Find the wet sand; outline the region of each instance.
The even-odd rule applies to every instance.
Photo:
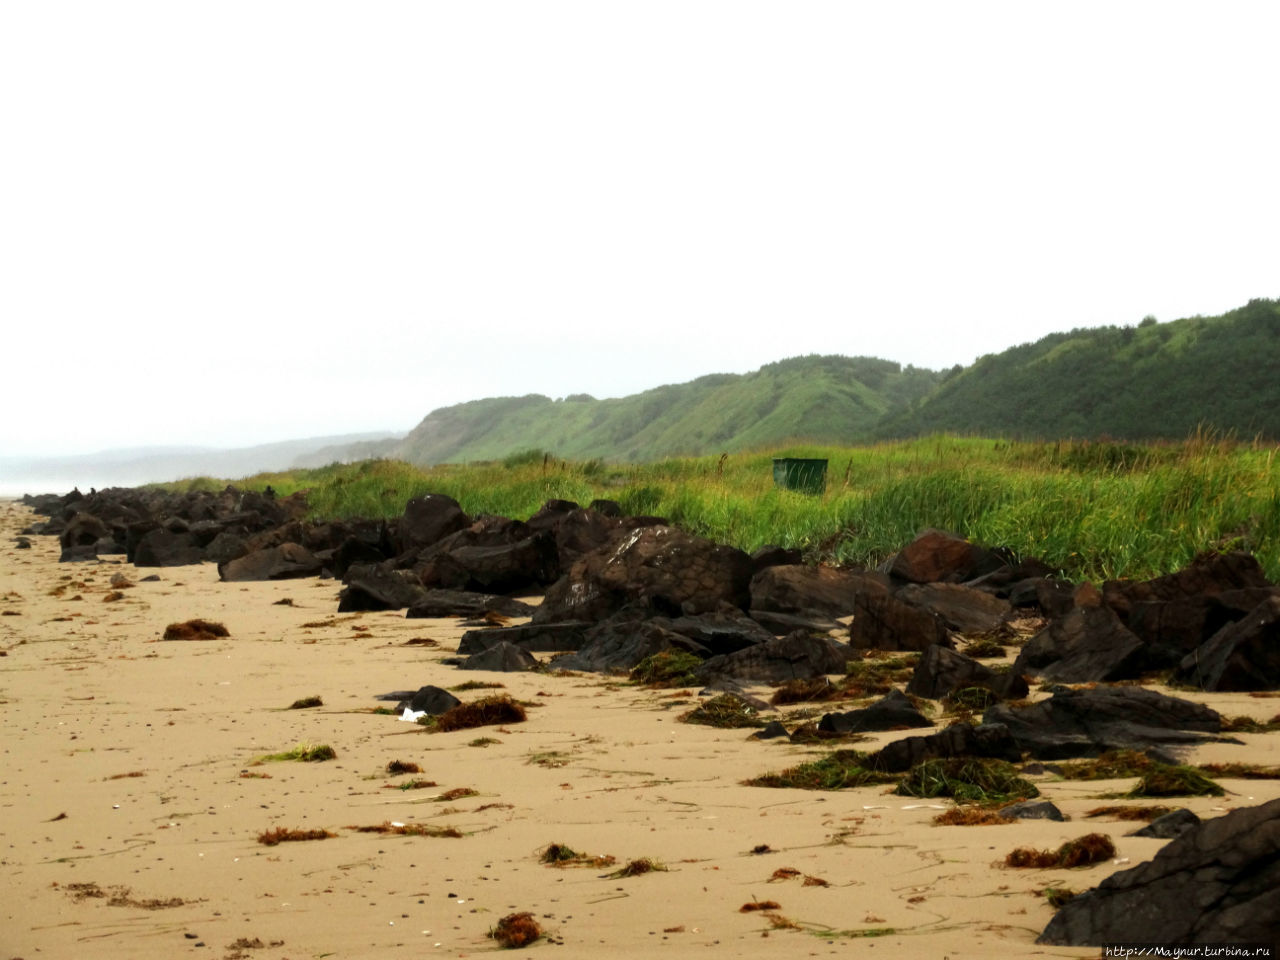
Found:
[[[0,715],[4,728],[0,805],[0,958],[67,957],[466,957],[499,949],[486,933],[506,914],[530,911],[550,937],[531,948],[555,956],[840,956],[965,958],[1097,956],[1099,951],[1034,945],[1053,910],[1037,892],[1052,887],[1084,888],[1154,855],[1164,842],[1124,836],[1138,824],[1082,818],[1132,781],[1074,782],[1032,778],[1072,821],[940,828],[931,819],[949,804],[893,796],[882,786],[828,793],[741,786],[742,779],[794,765],[826,751],[676,721],[697,696],[635,688],[604,677],[469,672],[441,664],[465,630],[456,620],[406,620],[401,612],[336,614],[339,583],[313,580],[224,585],[212,565],[138,570],[120,559],[59,565],[56,538],[33,537],[31,550],[17,550],[12,538],[33,519],[25,507],[0,502]],[[527,722],[439,734],[373,711],[378,693],[473,680],[504,684],[502,690],[459,693],[464,700],[500,691],[529,704]],[[1014,846],[1053,847],[1093,830],[1111,834],[1122,862],[1072,870],[1010,870],[999,863]],[[538,855],[552,841],[625,863],[647,857],[667,868],[640,876],[609,878],[609,868],[546,866]],[[1174,800],[1207,818],[1280,796],[1277,781],[1222,780],[1227,797]],[[1214,744],[1190,753],[1189,760],[1280,764],[1276,735],[1243,735],[1244,745]],[[197,617],[222,622],[232,636],[207,642],[162,642],[165,625]],[[1228,715],[1275,716],[1280,700],[1236,695],[1192,696]],[[364,834],[350,828],[387,822],[456,828],[461,838]],[[303,743],[331,745],[338,757],[322,763],[252,761]],[[264,846],[258,835],[279,828],[333,831],[334,838]],[[420,774],[388,776],[390,761],[417,763]],[[293,700],[322,696],[320,708],[289,710]],[[869,749],[904,735],[884,732],[858,746]],[[116,573],[135,583],[109,601]],[[758,901],[777,901],[776,910],[741,912]],[[434,781],[436,787],[397,789],[415,778]],[[461,787],[475,795],[440,800]]]

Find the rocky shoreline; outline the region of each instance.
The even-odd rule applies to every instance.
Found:
[[[49,519],[23,525],[12,556],[41,536],[56,536],[61,569],[94,569],[106,563],[141,572],[156,568],[215,570],[222,589],[310,580],[337,595],[329,615],[401,617],[406,628],[452,620],[459,635],[434,663],[459,677],[618,678],[665,658],[683,657],[694,699],[731,698],[770,723],[772,738],[802,750],[875,734],[859,769],[905,777],[929,762],[1001,761],[1030,769],[1125,753],[1171,768],[1204,754],[1275,759],[1266,715],[1249,729],[1209,703],[1223,694],[1266,708],[1265,694],[1280,689],[1280,592],[1248,553],[1206,553],[1182,570],[1144,582],[1069,583],[1040,563],[927,529],[875,571],[806,566],[796,551],[766,547],[753,555],[691,535],[655,517],[624,517],[615,503],[551,501],[527,520],[466,514],[452,499],[435,493],[414,498],[394,521],[308,522],[303,500],[228,489],[220,493],[164,494],[123,489],[25,500],[25,506]],[[1162,846],[1153,860],[1117,871],[1035,928],[1041,943],[1085,946],[1120,941],[1277,943],[1280,800],[1271,780],[1257,780],[1248,789],[1265,802],[1197,823]],[[900,678],[874,696],[854,697],[849,678],[897,659]],[[811,695],[807,712],[791,716],[777,706],[780,693],[809,683],[843,689],[847,696]],[[424,694],[444,682],[443,675],[400,692],[441,704],[428,719],[450,708]],[[1190,920],[1182,906],[1189,896],[1207,905]],[[802,802],[818,803],[827,793],[805,793]],[[1211,879],[1204,850],[1213,845]]]

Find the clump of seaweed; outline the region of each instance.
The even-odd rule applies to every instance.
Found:
[[[410,824],[388,821],[379,824],[364,826],[348,826],[347,829],[363,833],[373,833],[388,835],[421,836],[437,838],[460,838],[464,835],[455,827],[445,827],[416,823]]]
[[[866,758],[864,753],[853,750],[838,750],[820,759],[785,769],[778,773],[767,773],[745,781],[744,785],[777,788],[794,788],[814,790],[835,790],[877,784],[891,783],[897,780],[897,776],[869,769],[862,765]]]
[[[927,760],[913,766],[899,783],[895,791],[899,795],[926,798],[945,796],[955,799],[957,803],[987,806],[1002,806],[1014,801],[1039,797],[1039,789],[1028,780],[1018,776],[1015,768],[1007,762],[989,758],[954,757]]]
[[[324,706],[321,696],[315,695],[296,700],[287,708],[292,710],[312,708]]]
[[[501,689],[506,688],[504,684],[497,682],[470,680],[454,686],[449,689],[455,692],[463,692],[484,689]]]
[[[315,745],[303,743],[288,751],[260,756],[253,761],[252,766],[270,762],[298,761],[305,762],[321,762],[337,758],[336,752],[331,746],[323,744]]]
[[[543,934],[540,926],[529,911],[510,914],[500,920],[488,933],[489,938],[494,939],[502,948],[515,949],[525,947],[541,938]]]
[[[185,622],[168,624],[162,637],[163,641],[206,641],[229,637],[229,630],[221,623],[196,618]]]
[[[1130,806],[1110,805],[1094,808],[1085,813],[1086,818],[1110,817],[1116,819],[1126,821],[1151,821],[1174,811],[1175,808],[1166,806]]]
[[[732,693],[724,693],[679,716],[681,722],[705,725],[721,728],[748,728],[763,727],[765,723],[743,699]]]
[[[951,712],[966,711],[970,713],[980,713],[999,701],[999,697],[988,688],[980,686],[958,687],[943,697],[943,702]]]
[[[325,829],[300,830],[278,827],[260,834],[257,839],[259,843],[269,846],[273,846],[283,842],[292,842],[318,840],[332,838],[337,835]]]
[[[825,702],[847,698],[848,694],[824,676],[808,678],[794,678],[786,681],[776,689],[770,699],[771,705],[778,706],[804,702]]]
[[[1191,796],[1221,796],[1225,793],[1224,789],[1193,766],[1157,764],[1152,765],[1141,777],[1138,782],[1126,795],[1133,798],[1148,797]]]
[[[1280,713],[1267,721],[1262,721],[1246,716],[1237,716],[1223,719],[1221,726],[1222,732],[1260,733],[1272,732],[1280,729]]]
[[[1060,908],[1076,896],[1076,892],[1068,888],[1060,888],[1050,887],[1038,892],[1038,895],[1043,896],[1051,907],[1056,909]]]
[[[851,697],[888,694],[897,684],[905,683],[910,680],[919,658],[918,653],[879,659],[873,658],[869,651],[862,660],[850,660],[846,667],[846,676],[840,685],[845,695]]]
[[[488,725],[496,725],[526,721],[527,717],[524,707],[506,695],[500,695],[477,700],[455,706],[437,718],[435,729],[440,732],[448,732]]]
[[[609,879],[615,879],[639,876],[653,872],[666,872],[668,869],[664,863],[647,858],[640,858],[629,862],[620,869],[604,876]]]
[[[648,656],[630,671],[629,677],[632,682],[646,686],[665,688],[687,686],[698,683],[696,673],[703,660],[688,651],[672,648]]]
[[[539,861],[544,864],[562,868],[569,867],[590,867],[600,869],[616,864],[616,858],[610,855],[591,856],[579,852],[564,844],[551,843],[539,853]]]
[[[962,826],[985,825],[1007,825],[1016,821],[1003,815],[999,811],[977,806],[957,806],[934,817],[932,822],[936,825],[958,825]]]
[[[1006,649],[994,635],[987,635],[973,640],[966,645],[963,651],[965,655],[977,659],[986,659],[1001,658],[1006,655]]]
[[[743,904],[739,909],[739,912],[744,913],[760,911],[770,911],[780,909],[780,904],[776,901],[770,900],[762,901],[754,900]]]
[[[1110,837],[1104,834],[1092,833],[1063,844],[1057,851],[1038,851],[1028,848],[1019,848],[1012,851],[1005,858],[1005,865],[1016,868],[1072,868],[1105,861],[1115,856],[1116,849]]]
[[[383,789],[398,789],[404,791],[437,787],[438,783],[432,780],[418,779],[396,784],[388,784],[384,785]]]
[[[437,796],[432,798],[432,802],[448,802],[469,797],[478,796],[478,791],[468,787],[459,787],[448,790]]]
[[[419,773],[422,771],[420,767],[417,763],[394,760],[387,763],[385,770],[388,775],[395,775]]]
[[[1060,764],[1060,774],[1064,779],[1089,781],[1108,779],[1119,779],[1142,776],[1156,761],[1141,752],[1130,750],[1106,751],[1097,758],[1087,760]]]

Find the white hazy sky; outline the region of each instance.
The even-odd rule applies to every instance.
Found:
[[[1237,2],[672,2],[327,2],[69,1],[0,3],[0,456],[59,454],[152,444],[232,446],[360,430],[409,428],[433,408],[481,397],[530,393],[614,396],[806,353],[870,355],[937,369],[1068,328],[1217,313],[1280,292],[1280,91],[1275,54],[1280,4]]]

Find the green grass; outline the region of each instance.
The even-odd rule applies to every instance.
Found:
[[[385,460],[258,475],[237,483],[252,490],[271,485],[281,496],[305,490],[313,519],[398,517],[409,497],[433,491],[455,497],[466,511],[526,518],[552,497],[587,503],[596,498],[616,499],[628,513],[659,514],[695,533],[750,551],[767,543],[805,549],[811,558],[875,566],[926,527],[942,528],[987,545],[1008,547],[1017,556],[1038,557],[1075,579],[1142,578],[1178,570],[1206,549],[1240,547],[1252,550],[1273,579],[1280,579],[1280,471],[1271,448],[1196,436],[1183,443],[1140,447],[1066,442],[1042,444],[937,436],[858,447],[797,446],[720,457],[672,458],[646,464],[609,464],[526,458],[426,468]],[[828,458],[830,465],[826,494],[811,496],[776,489],[772,483],[772,456]],[[172,489],[208,488],[208,479],[165,485]]]
[[[278,753],[263,755],[254,759],[254,765],[270,762],[285,762],[290,761],[313,762],[322,762],[336,758],[336,753],[330,745],[317,745],[302,743],[290,750]]]
[[[1015,801],[1039,797],[1039,789],[1029,781],[1019,776],[1010,763],[994,759],[957,757],[953,758],[926,760],[914,766],[899,783],[895,791],[899,795],[923,798],[951,797],[958,803],[986,806],[1002,806]]]
[[[834,790],[895,782],[898,776],[870,770],[862,765],[866,755],[854,750],[839,750],[818,760],[800,764],[777,773],[767,773],[746,781],[745,785],[778,788],[791,788],[815,790]]]

